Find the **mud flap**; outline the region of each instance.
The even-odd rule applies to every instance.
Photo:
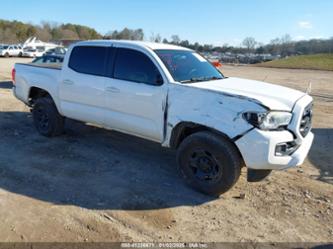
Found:
[[[247,172],[247,181],[250,182],[258,182],[263,180],[270,174],[272,170],[260,170],[248,169]]]

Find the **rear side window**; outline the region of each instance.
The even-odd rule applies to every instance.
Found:
[[[75,71],[81,73],[103,76],[105,75],[105,65],[107,53],[107,47],[87,46],[77,46],[72,50],[69,62],[69,67]]]
[[[131,81],[139,83],[144,83],[152,85],[160,85],[164,82],[158,70],[152,61],[148,56],[141,52],[130,49],[120,48],[117,50],[117,54],[114,67],[114,78],[124,80]]]

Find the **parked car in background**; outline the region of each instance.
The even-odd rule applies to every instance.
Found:
[[[61,47],[58,47],[50,49],[45,52],[45,55],[54,55],[63,56],[65,55],[67,50],[65,49],[67,48]]]
[[[101,40],[80,42],[70,47],[62,65],[15,64],[12,74],[14,86],[13,91],[16,97],[31,107],[34,123],[39,134],[50,137],[62,134],[64,127],[64,119],[68,118],[90,123],[160,143],[162,146],[177,149],[177,160],[180,171],[187,183],[194,188],[206,194],[218,195],[230,189],[238,180],[243,166],[248,167],[248,181],[260,181],[273,170],[282,170],[302,164],[310,149],[314,136],[311,131],[312,111],[312,98],[306,93],[277,85],[256,81],[230,77],[226,77],[202,56],[187,48],[157,43]]]
[[[23,51],[21,46],[17,45],[2,45],[4,46],[0,47],[0,56],[8,57],[17,56],[21,57],[23,55]]]
[[[41,64],[61,64],[63,62],[64,58],[63,56],[53,55],[43,55],[43,56],[35,58],[32,62],[32,63]]]
[[[46,47],[44,46],[37,46],[36,48],[30,47],[25,47],[23,50],[23,56],[26,57],[32,57],[30,58],[38,57],[42,56],[46,51]]]

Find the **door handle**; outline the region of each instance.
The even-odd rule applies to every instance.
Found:
[[[153,95],[151,93],[139,92],[137,92],[136,95],[139,96],[150,97]]]
[[[106,91],[114,93],[119,93],[120,91],[118,88],[114,87],[106,87]]]
[[[63,79],[63,84],[70,85],[74,85],[74,82],[70,80],[66,80],[68,79],[64,80]]]

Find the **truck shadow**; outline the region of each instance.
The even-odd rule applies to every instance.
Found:
[[[10,89],[14,86],[13,85],[12,81],[0,81],[0,89]]]
[[[0,112],[0,187],[14,193],[57,204],[78,206],[91,209],[109,209],[142,210],[158,209],[183,205],[197,205],[214,200],[194,191],[185,185],[177,170],[174,151],[161,148],[159,144],[151,142],[138,138],[68,120],[66,127],[66,133],[62,136],[54,138],[46,138],[39,135],[34,129],[30,112]]]
[[[68,120],[66,124],[66,133],[60,137],[52,138],[46,138],[39,135],[34,129],[30,112],[0,112],[0,187],[11,192],[27,196],[44,201],[64,205],[74,205],[91,209],[151,210],[186,205],[198,205],[215,200],[194,191],[185,185],[177,170],[174,151],[162,148],[158,144],[134,137]],[[309,155],[309,159],[320,171],[319,180],[333,184],[332,178],[333,174],[332,162],[333,154],[332,147],[333,129],[312,129],[316,136],[314,143]]]
[[[311,149],[309,153],[308,158],[310,161],[320,172],[319,180],[332,184],[333,184],[333,145],[332,147],[333,141],[333,128],[316,128],[311,131],[315,134],[315,138]]]

